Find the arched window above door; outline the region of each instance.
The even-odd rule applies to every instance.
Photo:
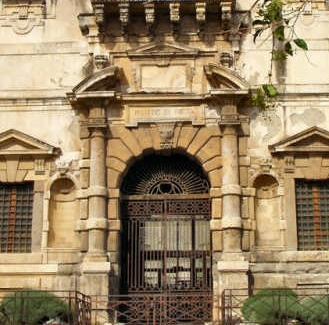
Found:
[[[123,181],[121,189],[123,194],[130,195],[151,195],[174,194],[201,194],[209,192],[209,181],[202,171],[201,167],[185,156],[176,154],[170,156],[156,155],[155,154],[146,157],[141,160],[136,162],[129,171]]]

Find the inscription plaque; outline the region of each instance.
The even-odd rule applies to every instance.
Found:
[[[126,107],[126,126],[136,126],[140,123],[146,123],[169,122],[192,122],[193,125],[205,125],[205,109],[203,105],[199,106],[179,107],[176,106],[174,107]]]

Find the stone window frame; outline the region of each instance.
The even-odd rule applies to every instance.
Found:
[[[50,176],[53,166],[54,159],[61,153],[60,149],[22,132],[14,129],[10,129],[0,134],[0,182],[9,183],[34,182],[34,187],[32,221],[32,238],[31,253],[41,252],[41,241],[43,224],[42,220],[43,212],[44,190],[46,182]],[[25,255],[30,253],[21,253]]]
[[[308,251],[298,250],[296,199],[296,193],[295,184],[297,179],[301,179],[318,181],[329,179],[329,131],[316,127],[312,127],[287,138],[279,142],[269,146],[275,165],[279,168],[280,180],[283,184],[284,190],[283,215],[285,216],[285,246],[287,251],[298,251],[299,253],[312,252],[318,253],[318,251]]]

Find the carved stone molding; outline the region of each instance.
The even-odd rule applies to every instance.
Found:
[[[329,131],[316,127],[312,127],[297,134],[286,138],[281,141],[269,146],[271,154],[276,158],[283,159],[283,172],[293,174],[300,169],[300,166],[309,167],[308,163],[304,163],[300,160],[306,157],[308,162],[314,157],[318,157],[320,159],[327,159],[329,150]],[[319,170],[316,166],[311,166],[311,171],[314,177]]]
[[[231,21],[232,15],[232,2],[230,1],[225,1],[221,2],[221,17],[223,26],[227,28],[229,25]]]
[[[157,126],[159,131],[160,137],[160,147],[163,149],[171,149],[173,146],[174,131],[175,127],[175,123],[158,123]]]
[[[169,4],[170,12],[170,20],[172,24],[174,32],[177,32],[178,30],[178,25],[180,18],[180,3],[178,2],[173,2]]]
[[[223,52],[222,54],[221,52],[220,58],[220,62],[222,65],[223,66],[227,68],[231,68],[233,66],[234,60],[234,59],[231,53]]]
[[[196,2],[195,6],[196,8],[196,20],[200,23],[204,23],[206,19],[206,3],[204,2]]]
[[[109,63],[109,56],[107,55],[95,55],[94,58],[94,63],[97,70],[101,70],[105,68],[106,68]]]
[[[45,177],[51,173],[51,163],[55,158],[59,156],[61,152],[60,149],[28,135],[16,130],[11,129],[4,132],[0,133],[0,161],[4,164],[0,172],[0,182],[21,182],[29,180],[33,180],[37,177],[39,179]]]
[[[122,33],[124,33],[129,22],[129,3],[127,2],[122,2],[118,4],[119,10],[119,17],[121,24],[122,29]]]
[[[56,0],[49,0],[45,1],[41,0],[19,0],[15,2],[8,0],[0,0],[0,26],[5,27],[11,27],[15,33],[20,35],[27,34],[32,31],[33,28],[39,26],[44,26],[45,19],[55,18],[56,12]]]
[[[145,2],[144,4],[145,16],[145,20],[147,25],[150,30],[153,24],[154,24],[155,18],[155,6],[154,2]]]

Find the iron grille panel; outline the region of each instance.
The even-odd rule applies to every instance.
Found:
[[[301,250],[327,250],[329,247],[329,183],[324,181],[316,181],[296,180],[296,196],[297,218],[298,240],[298,248]]]
[[[163,201],[155,201],[157,200],[151,201],[152,200],[146,201],[133,200],[131,201],[124,201],[122,205],[122,216],[125,218],[135,216],[140,216],[155,215],[162,214],[164,210],[163,203]]]
[[[1,184],[0,187],[0,252],[4,253],[27,252],[31,251],[32,214],[33,204],[33,183],[23,183],[19,184]]]

